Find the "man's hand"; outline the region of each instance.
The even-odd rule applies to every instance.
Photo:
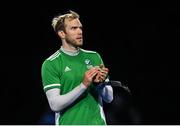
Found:
[[[99,68],[97,67],[92,67],[92,68],[85,72],[83,82],[82,83],[87,87],[91,86],[90,85],[93,81],[94,77],[99,73]]]
[[[98,68],[98,72],[96,76],[95,77],[94,81],[92,82],[99,83],[103,82],[106,78],[108,74],[109,70],[110,69],[103,67],[105,66],[101,64],[96,68]]]

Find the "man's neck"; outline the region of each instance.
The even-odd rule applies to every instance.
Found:
[[[61,47],[66,50],[70,52],[78,52],[76,51],[80,48],[72,46],[65,44],[67,45],[62,45]]]
[[[61,48],[60,49],[65,53],[71,56],[75,56],[79,54],[79,48],[78,47],[73,49],[64,47],[65,46],[61,46]]]

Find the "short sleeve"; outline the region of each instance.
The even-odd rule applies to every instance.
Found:
[[[60,88],[61,84],[60,86],[60,76],[58,72],[58,68],[57,65],[50,61],[46,60],[42,65],[41,71],[41,75],[43,86],[45,92],[50,89],[55,88]]]
[[[99,64],[103,64],[104,65],[103,61],[99,53],[96,53],[99,59]]]
[[[99,53],[97,53],[97,55],[99,58],[99,64],[102,64],[106,67]],[[109,80],[109,75],[108,75],[105,81],[106,82],[110,81]]]

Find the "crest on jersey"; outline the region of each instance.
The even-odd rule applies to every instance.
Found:
[[[90,60],[89,59],[85,59],[85,64],[87,64],[87,65],[91,64]]]
[[[88,69],[92,68],[93,67],[90,60],[89,59],[85,59],[85,64],[86,64]]]

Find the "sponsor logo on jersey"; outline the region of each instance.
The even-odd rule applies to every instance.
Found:
[[[93,66],[94,65],[87,65],[87,69],[91,69]]]

